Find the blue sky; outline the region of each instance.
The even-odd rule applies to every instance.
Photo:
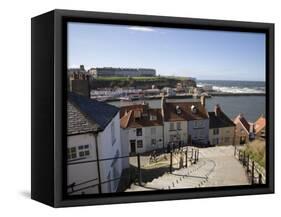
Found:
[[[224,31],[196,30],[167,28],[145,27],[118,25],[77,23],[68,23],[68,67],[76,67],[82,64],[88,69],[92,67],[121,67],[152,68],[156,69],[157,74],[194,77],[200,80],[234,80],[265,81],[265,34],[257,33],[228,32]]]

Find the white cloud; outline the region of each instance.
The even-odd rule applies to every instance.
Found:
[[[131,26],[133,27],[128,27],[128,29],[136,31],[151,32],[156,31],[152,28],[148,27],[136,26]]]

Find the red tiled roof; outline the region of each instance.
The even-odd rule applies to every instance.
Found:
[[[196,120],[207,119],[208,117],[208,113],[204,107],[202,106],[200,102],[166,102],[164,105],[164,121],[183,121]],[[192,106],[196,106],[195,107],[197,110],[197,112],[192,112]],[[177,113],[177,105],[180,110],[180,113]]]
[[[163,125],[162,120],[161,109],[152,109],[147,106],[149,105],[133,105],[131,106],[121,107],[121,111],[120,114],[121,118],[120,120],[120,124],[122,128],[137,128],[155,126],[161,126]],[[136,112],[140,112],[141,116],[140,118],[135,118],[135,116]],[[150,119],[151,115],[156,116],[156,120],[152,120]],[[146,116],[144,116],[144,111],[146,114]]]
[[[262,115],[255,123],[254,125],[255,133],[257,133],[261,131],[261,130],[265,128],[266,124],[266,120]]]

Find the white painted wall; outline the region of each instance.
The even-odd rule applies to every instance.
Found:
[[[76,148],[76,153],[79,154],[79,152],[78,147],[81,145],[85,145],[89,144],[89,146],[90,156],[87,157],[83,159],[80,158],[80,160],[75,160],[75,162],[82,162],[80,163],[82,164],[68,165],[67,168],[67,184],[69,185],[73,183],[79,184],[90,180],[97,179],[97,180],[86,183],[78,186],[74,188],[74,190],[78,190],[82,188],[86,188],[92,185],[98,184],[98,179],[97,164],[96,162],[86,163],[82,163],[84,161],[96,160],[96,157],[95,142],[93,134],[87,133],[89,134],[83,134],[71,136],[68,136],[68,148],[72,148],[72,147]],[[84,194],[98,193],[98,187],[92,187],[87,189],[79,191],[72,194],[77,194],[86,193]]]
[[[194,143],[203,144],[207,145],[209,140],[209,119],[203,119],[201,120],[196,120],[188,121],[188,130],[189,130],[188,134],[191,135],[191,138]]]
[[[127,150],[121,148],[120,129],[120,125],[119,112],[101,133],[99,133],[97,137],[98,145],[98,150],[100,171],[101,183],[106,182],[109,180],[118,178],[121,176],[123,168],[128,167],[128,158],[113,160],[114,159],[106,160],[102,161],[102,159],[114,158],[119,151],[119,157],[127,155]],[[72,165],[68,165],[68,185],[74,182],[77,183],[85,182],[89,180],[98,178],[98,166],[96,162],[86,163],[82,163],[84,161],[93,160],[97,159],[96,153],[96,149],[95,138],[93,134],[81,134],[83,135],[68,136],[68,148],[76,147],[78,151],[78,146],[81,145],[90,144],[90,156],[85,159],[79,159],[74,162],[82,162],[80,164]],[[110,183],[106,183],[102,184],[102,193],[115,192],[118,186],[119,180],[117,180]],[[86,194],[94,193],[98,193],[98,189],[97,187],[91,188],[77,192],[76,194],[80,194],[83,192]],[[111,135],[111,125],[114,124],[115,137],[114,144]],[[97,179],[96,181],[90,182],[86,184],[81,185],[81,187],[85,187],[99,183]]]
[[[116,157],[116,153],[119,152],[119,157],[123,156],[121,147],[120,132],[120,126],[119,111],[118,113],[113,119],[111,123],[109,123],[103,132],[99,134],[98,138],[99,150],[99,158],[102,159],[111,158]],[[105,182],[106,181],[110,178],[111,179],[119,178],[121,176],[122,172],[122,162],[126,159],[118,159],[113,166],[112,164],[114,160],[110,160],[102,161],[100,162],[101,174],[101,182]],[[104,193],[111,192],[115,192],[119,181],[115,181],[117,182],[111,182],[111,190],[108,183],[102,184],[102,192]],[[113,122],[114,124],[115,137],[115,141],[114,143],[112,142],[111,131],[111,126]],[[116,170],[116,173],[114,173],[114,170]]]
[[[130,140],[135,140],[136,142],[136,153],[141,153],[154,150],[163,148],[163,127],[161,126],[154,126],[150,127],[143,127],[142,130],[142,136],[137,136],[136,132],[137,130],[137,128],[132,128],[122,129],[122,133],[124,140],[124,144],[127,144],[128,150],[130,153],[131,151]],[[138,140],[142,140],[143,142],[143,146],[142,148],[138,148],[137,146],[137,142]],[[156,145],[152,145],[152,139],[156,139]],[[155,132],[153,135],[151,128],[155,128]]]
[[[170,136],[172,135],[174,136],[178,134],[180,135],[180,140],[184,142],[185,143],[187,143],[188,135],[188,128],[187,121],[177,121],[181,123],[181,130],[176,130],[177,129],[177,122],[173,122],[171,123],[174,123],[174,129],[176,129],[172,131],[170,129],[170,124],[171,122],[164,122],[164,142],[166,148],[167,146],[167,145],[170,141]]]

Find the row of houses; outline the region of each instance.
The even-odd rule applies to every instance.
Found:
[[[256,123],[249,123],[240,113],[233,122],[223,111],[221,107],[217,105],[212,112],[208,112],[205,107],[205,98],[202,96],[200,102],[167,102],[163,97],[161,103],[161,108],[150,108],[148,103],[125,106],[120,108],[71,92],[68,96],[67,112],[68,116],[67,129],[67,174],[68,192],[70,195],[79,194],[88,194],[116,192],[120,187],[120,181],[122,174],[129,166],[129,155],[137,153],[141,153],[159,149],[164,149],[187,145],[197,145],[201,146],[216,145],[230,145],[243,144],[254,138],[254,136],[265,136],[265,117],[260,117]]]
[[[238,145],[247,143],[249,140],[254,139],[256,135],[260,136],[261,132],[265,130],[265,118],[261,116],[255,124],[249,123],[240,113],[233,121],[225,114],[220,106],[216,105],[213,112],[208,112],[205,107],[205,97],[202,95],[200,102],[166,102],[165,98],[162,97],[161,108],[157,109],[150,108],[148,104],[144,103],[139,105],[133,105],[121,107],[120,115],[121,133],[122,144],[129,147],[129,153],[141,153],[157,149],[164,149],[188,145],[192,145],[204,147],[210,145]]]

